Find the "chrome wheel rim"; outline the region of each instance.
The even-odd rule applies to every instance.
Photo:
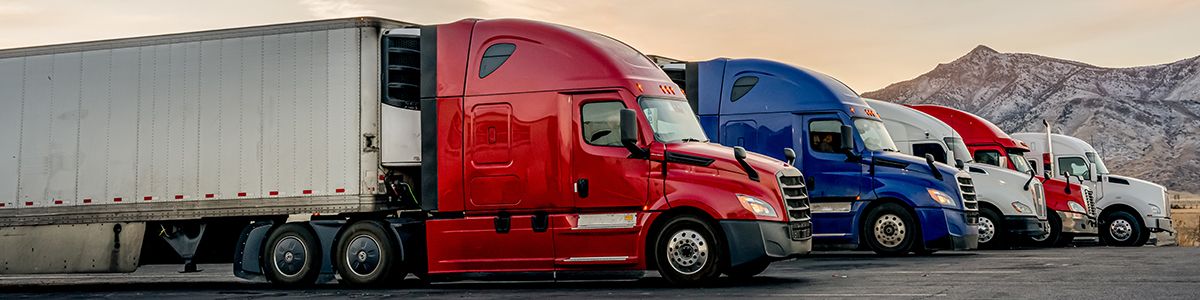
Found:
[[[347,245],[344,257],[346,265],[353,274],[359,276],[368,276],[373,274],[379,270],[380,263],[383,259],[379,241],[375,238],[369,235],[356,235]]]
[[[1110,223],[1109,230],[1110,228],[1110,234],[1115,240],[1120,241],[1126,241],[1131,237],[1133,229],[1131,223],[1124,219],[1116,219]]]
[[[669,239],[666,249],[668,261],[673,269],[677,272],[686,275],[693,275],[705,267],[709,253],[709,244],[701,234],[693,230],[685,229],[677,232]]]
[[[886,247],[891,248],[899,246],[905,238],[907,233],[904,222],[897,216],[893,214],[885,214],[877,219],[874,225],[874,235],[877,242]]]
[[[307,262],[307,245],[299,238],[295,236],[288,236],[281,239],[275,244],[272,259],[276,270],[282,275],[290,278],[300,276]]]
[[[979,237],[978,239],[979,243],[986,243],[991,241],[995,236],[996,230],[994,222],[990,219],[986,217],[982,217],[978,219],[979,233]]]

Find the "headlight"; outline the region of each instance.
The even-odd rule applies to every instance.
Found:
[[[939,203],[950,206],[956,206],[954,198],[940,191],[935,189],[927,188],[928,193],[932,199]]]
[[[1083,213],[1086,214],[1086,211],[1084,207],[1080,204],[1076,202],[1068,202],[1068,205],[1071,211],[1079,213]]]
[[[1022,203],[1018,202],[1012,202],[1011,204],[1014,209],[1019,213],[1033,212],[1032,211],[1034,210],[1032,208]]]
[[[740,194],[736,194],[736,195],[743,207],[752,212],[757,216],[770,217],[776,217],[778,216],[773,207],[766,202],[757,198],[751,196]]]
[[[1162,214],[1161,208],[1156,205],[1150,204],[1151,214],[1156,215],[1161,215],[1161,212]]]

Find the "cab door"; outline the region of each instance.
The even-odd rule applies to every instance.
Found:
[[[572,116],[570,158],[571,179],[574,187],[574,206],[578,213],[553,218],[556,270],[584,269],[599,266],[631,266],[640,261],[638,236],[642,230],[639,219],[645,217],[641,212],[648,199],[650,161],[643,158],[630,158],[630,151],[622,146],[620,140],[620,111],[628,107],[618,92],[570,95]],[[647,141],[641,141],[640,145],[648,145]]]
[[[806,176],[814,214],[819,214],[813,219],[814,235],[818,237],[842,237],[849,238],[854,229],[854,215],[850,213],[855,201],[859,199],[865,187],[869,187],[869,180],[864,173],[864,165],[858,161],[848,161],[847,156],[839,150],[843,121],[836,113],[804,115],[797,118],[802,124],[796,124],[794,128],[802,129],[795,133],[796,145],[803,145],[802,157],[798,163]]]

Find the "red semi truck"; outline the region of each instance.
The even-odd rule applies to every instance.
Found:
[[[162,255],[153,242],[169,244],[188,266],[202,241],[238,239],[232,259],[236,276],[297,286],[337,278],[352,284],[380,284],[414,273],[432,280],[491,273],[559,278],[573,273],[657,271],[674,283],[701,282],[723,274],[745,278],[762,272],[771,261],[806,253],[811,249],[811,225],[802,174],[782,161],[708,142],[679,88],[652,62],[630,46],[598,33],[528,20],[466,20],[442,25],[424,26],[376,18],[353,18],[5,50],[0,50],[1,140],[22,140],[0,148],[0,255],[8,273],[132,272],[144,256]]]
[[[964,142],[977,163],[989,164],[1033,175],[1037,172],[1030,166],[1024,154],[1030,151],[1027,144],[1011,137],[998,127],[989,121],[971,113],[947,107],[934,105],[914,105],[910,107],[933,116],[949,125],[961,134]],[[1097,235],[1095,200],[1089,188],[1078,183],[1073,183],[1044,174],[1032,177],[1043,182],[1046,205],[1050,210],[1047,214],[1050,230],[1046,235],[1033,237],[1033,242],[1045,246],[1060,246],[1071,242],[1075,236]]]

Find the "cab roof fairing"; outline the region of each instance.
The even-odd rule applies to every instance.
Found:
[[[966,145],[986,145],[997,144],[1008,149],[1018,149],[1024,151],[1029,151],[1028,145],[1023,142],[1013,138],[991,122],[974,114],[965,111],[938,105],[921,104],[908,106],[935,117],[955,129],[961,135]]]

